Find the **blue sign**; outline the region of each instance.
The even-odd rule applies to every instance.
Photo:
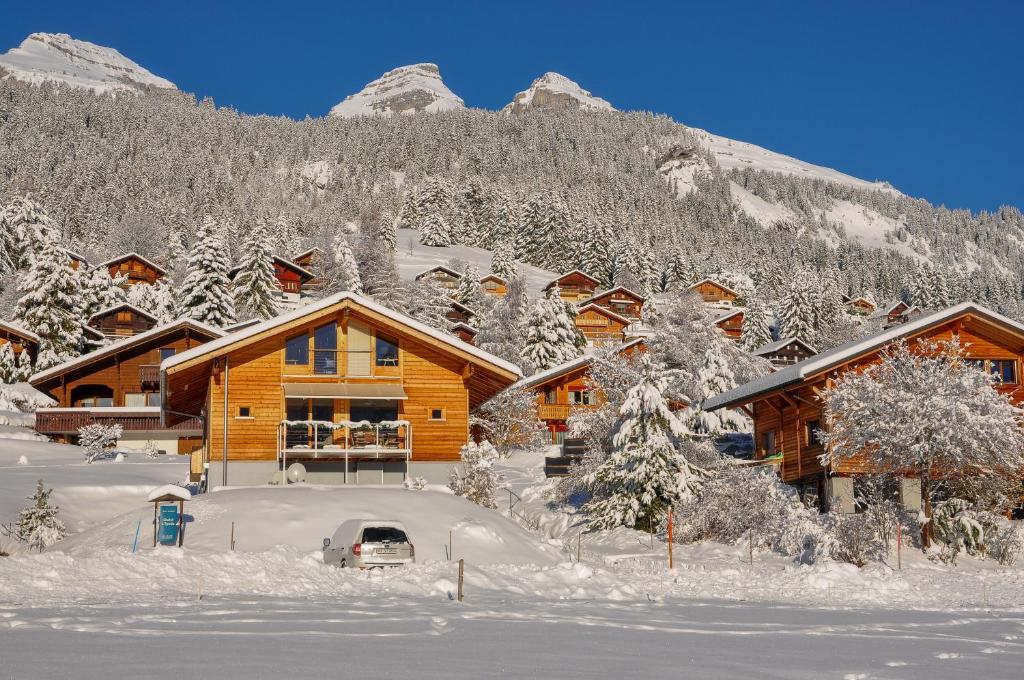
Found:
[[[174,505],[163,505],[160,507],[158,533],[158,541],[163,545],[174,545],[178,542],[179,520],[178,506]]]

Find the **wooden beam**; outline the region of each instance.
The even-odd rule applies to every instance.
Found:
[[[755,416],[752,410],[746,405],[739,405],[737,408],[747,414],[751,419],[755,419]]]

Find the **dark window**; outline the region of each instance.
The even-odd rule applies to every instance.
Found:
[[[805,426],[806,432],[805,441],[808,446],[821,445],[822,443],[819,437],[818,432],[820,428],[820,421],[816,420],[812,420],[807,422]]]
[[[776,453],[776,433],[773,429],[762,433],[762,448],[767,455],[772,455]]]
[[[300,425],[288,425],[286,432],[286,448],[309,445],[309,428],[304,424]],[[288,399],[286,402],[286,418],[290,421],[304,421],[308,420],[309,404],[308,400]]]
[[[376,348],[376,366],[398,366],[399,362],[398,342],[397,340],[381,334],[377,334],[375,346]]]
[[[314,364],[313,371],[317,374],[328,374],[332,375],[337,373],[337,324],[333,322],[317,328],[314,332]]]
[[[304,333],[286,340],[285,357],[285,363],[288,365],[308,365],[309,359],[308,333]]]
[[[159,392],[151,392],[146,394],[146,398],[147,406],[153,407],[157,407],[161,406],[161,396]]]
[[[311,419],[315,421],[329,422],[333,422],[333,401],[329,399],[318,399],[312,401]],[[322,446],[333,443],[332,438],[334,430],[322,427],[315,427],[317,442],[318,446]]]
[[[444,413],[443,409],[431,409],[430,420],[444,420]]]
[[[981,371],[985,370],[985,359],[966,359],[964,364],[971,366],[976,369]]]
[[[544,397],[544,404],[557,404],[557,392],[555,388],[545,388]]]
[[[251,417],[251,411],[249,406],[240,406],[238,409],[238,417],[243,418],[247,418]]]
[[[406,534],[402,530],[392,527],[368,527],[363,529],[362,538],[362,543],[408,543]]]
[[[398,419],[398,400],[362,400],[352,399],[350,403],[350,420],[355,422],[366,421],[373,423],[384,421],[393,421]]]
[[[160,361],[165,360],[174,356],[176,352],[176,348],[160,348]]]
[[[992,360],[990,363],[990,372],[996,376],[999,383],[1006,384],[1016,384],[1015,360]]]

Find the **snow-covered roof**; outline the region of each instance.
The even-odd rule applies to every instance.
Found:
[[[227,335],[221,333],[222,337],[171,357],[161,363],[161,372],[209,353],[216,352],[278,327],[318,313],[342,302],[348,300],[373,312],[413,329],[442,343],[510,373],[521,376],[522,372],[518,366],[465,342],[450,334],[427,325],[406,315],[379,304],[370,299],[348,291],[344,291],[324,298],[313,304],[307,305],[249,327]]]
[[[151,260],[133,251],[133,252],[126,253],[97,264],[95,268],[109,267],[110,265],[118,263],[128,259],[135,259],[143,263],[152,268],[159,273],[164,274],[168,273],[165,269]]]
[[[526,388],[533,387],[570,372],[590,365],[593,361],[593,355],[586,354],[530,376],[519,381],[513,387],[522,388]]]
[[[720,323],[734,316],[739,315],[745,314],[746,309],[741,307],[733,310],[717,318],[713,321],[714,325]]]
[[[233,333],[239,330],[250,327],[263,321],[259,318],[254,318],[232,324],[224,327],[223,330],[228,333]]]
[[[20,336],[28,340],[38,343],[40,339],[36,334],[26,329],[18,323],[11,321],[0,320],[0,329],[1,329]]]
[[[462,278],[462,274],[450,268],[443,265],[437,265],[421,272],[413,278],[417,280],[432,273],[440,271],[448,274],[456,278],[460,279]]]
[[[613,294],[617,292],[620,292],[632,297],[642,303],[646,301],[646,297],[624,286],[619,285],[607,290],[595,294],[592,299],[599,299]]]
[[[507,285],[507,280],[495,274],[491,273],[484,276],[479,279],[479,283],[483,283],[490,280],[496,281]]]
[[[307,279],[315,278],[313,273],[292,261],[274,254],[273,261],[286,269],[290,269],[298,273]],[[240,265],[236,265],[228,271],[229,278],[233,279],[241,269]]]
[[[299,260],[311,255],[318,251],[322,254],[326,256],[326,252],[321,248],[317,246],[313,246],[315,247],[310,248],[303,252],[296,255],[291,259],[295,260]]]
[[[152,339],[186,326],[190,326],[216,338],[220,338],[225,335],[224,331],[193,319],[182,318],[167,324],[162,325],[103,347],[35,374],[30,378],[29,383],[34,386],[45,380],[62,374],[79,366],[87,364],[117,352],[121,352],[129,347],[146,342]]]
[[[802,381],[807,377],[819,374],[859,356],[878,350],[901,338],[912,335],[969,313],[984,317],[1017,333],[1024,337],[1024,325],[986,308],[971,302],[965,302],[855,340],[787,367],[705,400],[703,408],[707,410],[748,403],[755,397]]]
[[[737,296],[741,295],[736,291],[717,280],[710,278],[704,278],[688,287],[688,290],[692,290],[705,283],[709,283],[725,291]]]
[[[881,318],[889,315],[901,305],[906,306],[909,310],[909,306],[902,300],[897,300],[883,308],[878,308],[867,318],[874,319]]]
[[[872,306],[872,307],[876,307],[875,303],[871,300],[864,296],[860,296],[855,298],[849,299],[846,300],[845,304],[852,305],[858,302],[863,302],[868,304]]]
[[[813,354],[817,354],[817,351],[812,345],[795,336],[790,337],[771,342],[757,348],[750,353],[756,356],[761,356],[778,351],[792,343],[797,343]]]
[[[543,290],[547,290],[556,285],[561,281],[566,278],[573,275],[580,275],[594,283],[596,285],[600,283],[600,281],[593,277],[578,269],[573,270],[565,273],[550,281],[544,286]]]
[[[596,303],[588,302],[577,308],[577,312],[581,314],[586,311],[593,310],[601,314],[628,325],[632,324],[632,319],[626,317]]]
[[[463,330],[474,335],[475,335],[479,332],[478,329],[471,325],[463,322],[459,322],[451,326],[451,331],[459,330]]]
[[[105,316],[113,312],[123,309],[127,309],[140,316],[147,317],[155,322],[159,319],[152,314],[128,302],[122,302],[102,309],[89,317],[88,321],[91,322],[95,319]]]
[[[147,502],[153,502],[159,499],[170,497],[176,498],[182,500],[192,500],[192,493],[187,489],[177,485],[169,484],[154,489],[147,495]]]
[[[65,249],[66,254],[72,259],[83,263],[88,265],[88,260],[82,255],[74,251],[67,249]]]

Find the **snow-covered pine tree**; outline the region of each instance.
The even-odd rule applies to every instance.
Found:
[[[352,248],[346,236],[342,233],[338,233],[335,237],[332,244],[333,272],[333,279],[332,292],[348,291],[358,294],[362,293],[362,283],[358,265]],[[389,247],[393,250],[393,244],[388,246],[386,239],[382,235],[381,242],[382,249]]]
[[[723,343],[729,341],[720,339],[712,343],[705,353],[703,363],[698,373],[698,400],[685,411],[690,426],[695,432],[716,436],[729,432],[738,432],[749,431],[750,421],[731,409],[721,409],[712,412],[704,411],[701,405],[706,399],[737,387],[735,377],[726,360],[723,350]]]
[[[451,228],[444,215],[434,210],[427,210],[420,220],[419,226],[420,234],[420,243],[424,245],[435,247],[446,247],[453,244]]]
[[[34,256],[40,253],[42,245],[46,242],[60,242],[61,236],[60,231],[43,209],[27,196],[15,196],[6,205],[0,215],[0,231],[3,235],[4,246],[1,253],[5,258],[5,265],[9,264],[11,268],[23,270],[29,267]],[[5,267],[0,267],[0,271],[6,271]]]
[[[5,384],[13,384],[18,381],[19,373],[16,357],[11,342],[4,342],[0,347],[0,380]]]
[[[471,427],[479,427],[489,441],[493,443],[501,458],[507,458],[513,449],[526,450],[536,450],[551,442],[547,430],[537,418],[536,394],[530,389],[513,386],[500,392],[478,407],[472,414]]]
[[[185,279],[180,290],[180,310],[183,316],[217,327],[224,327],[235,322],[235,314],[233,300],[229,292],[229,259],[224,243],[220,237],[217,223],[211,216],[207,216],[200,227],[188,259]]]
[[[404,196],[396,221],[397,228],[402,229],[417,229],[419,222],[418,207],[419,201],[418,191],[413,189]]]
[[[395,259],[395,250],[386,247],[378,237],[376,227],[370,225],[363,229],[356,253],[355,253],[361,278],[363,294],[370,296],[377,302],[397,311],[404,312],[408,310],[408,293],[404,282],[400,279]]]
[[[640,381],[628,390],[613,431],[611,452],[607,459],[596,468],[587,481],[595,496],[584,506],[594,528],[609,529],[620,526],[650,528],[657,526],[673,506],[690,498],[700,487],[702,471],[689,463],[679,450],[678,441],[689,434],[685,426],[670,409],[665,392],[674,377],[671,372],[644,354],[639,362]]]
[[[456,470],[452,470],[448,486],[457,496],[461,496],[472,502],[487,508],[496,509],[498,505],[493,497],[501,482],[501,477],[494,467],[499,455],[490,442],[484,441],[479,444],[470,442],[463,446],[460,452],[464,473],[460,475]]]
[[[149,288],[150,307],[145,309],[157,318],[159,324],[166,324],[172,322],[178,317],[174,288],[163,280],[159,280],[149,286],[140,286],[145,288]]]
[[[499,241],[495,246],[492,256],[490,268],[493,274],[502,278],[508,281],[515,277],[518,271],[518,267],[515,258],[514,249],[508,241]]]
[[[449,220],[449,213],[451,202],[451,195],[447,184],[438,178],[429,178],[418,193],[417,215],[420,234],[420,243],[430,246],[443,247],[452,245],[452,226]]]
[[[745,351],[750,352],[772,341],[771,325],[774,317],[767,303],[759,296],[754,296],[749,302],[745,312],[741,332],[741,340],[740,345]]]
[[[103,267],[98,267],[88,271],[78,270],[83,302],[82,318],[88,320],[98,312],[128,300],[123,284],[124,278],[120,277],[116,280],[110,277],[108,270]],[[148,311],[147,307],[136,305],[141,308]]]
[[[25,351],[15,355],[16,365],[16,369],[14,382],[27,382],[36,371],[36,367],[33,365],[31,355]]]
[[[919,264],[913,272],[908,291],[909,303],[924,310],[932,310],[938,308],[937,302],[933,288],[933,273],[930,264]]]
[[[279,313],[278,298],[280,291],[274,271],[274,255],[270,245],[270,239],[267,227],[259,220],[252,224],[245,237],[239,269],[233,282],[234,310],[244,318],[270,319]]]
[[[782,304],[779,333],[780,337],[797,337],[808,342],[813,342],[817,331],[816,323],[817,313],[815,302],[817,295],[815,283],[806,271],[802,270],[796,274],[789,287]]]
[[[455,299],[477,313],[482,311],[486,303],[486,293],[480,283],[481,274],[478,268],[471,264],[465,267],[454,295]]]
[[[40,337],[36,368],[41,370],[51,367],[77,355],[81,351],[84,322],[81,317],[83,303],[78,276],[72,268],[68,255],[58,242],[47,239],[42,242],[27,271],[23,274],[19,290],[22,294],[17,304],[15,318],[26,328]]]
[[[577,343],[577,329],[566,311],[564,303],[560,298],[558,286],[554,286],[545,297],[536,302],[526,321],[526,340],[520,354],[522,360],[537,371],[543,371],[580,356],[581,351]]]
[[[42,478],[37,483],[37,488],[34,494],[28,497],[30,504],[20,511],[15,527],[18,538],[24,541],[32,548],[41,552],[47,547],[62,539],[66,534],[66,527],[59,518],[59,507],[50,504],[52,489],[46,490]]]
[[[78,429],[79,445],[82,449],[87,463],[92,463],[101,456],[109,449],[114,446],[123,433],[123,428],[121,424],[109,425],[94,423]]]
[[[446,332],[450,330],[452,325],[447,315],[451,309],[451,298],[448,290],[432,277],[428,276],[413,283],[411,289],[409,308],[409,312],[412,317],[430,326]]]
[[[516,364],[521,360],[520,354],[525,344],[525,326],[530,307],[525,280],[520,276],[516,276],[509,283],[506,296],[498,301],[478,322],[479,330],[474,343],[483,350]]]

